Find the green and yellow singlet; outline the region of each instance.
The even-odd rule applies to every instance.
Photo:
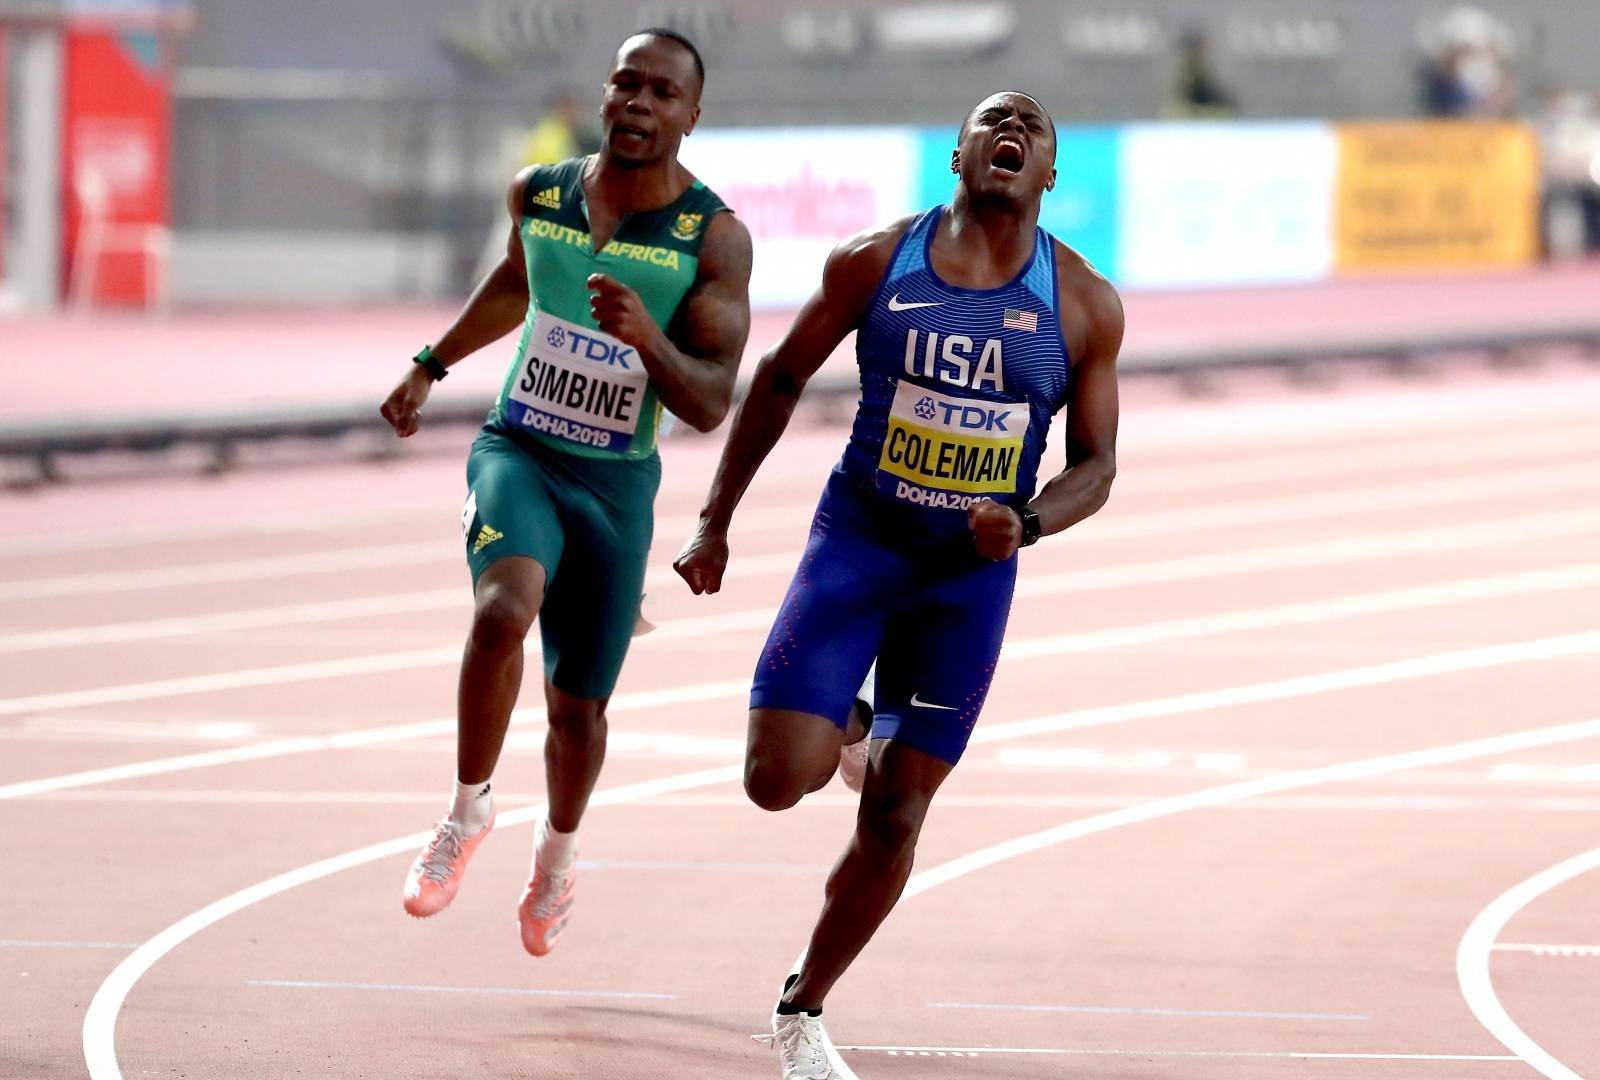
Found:
[[[535,167],[525,189],[519,222],[531,300],[515,358],[502,387],[491,422],[581,457],[638,460],[655,455],[662,406],[636,350],[599,330],[591,315],[587,278],[594,273],[607,274],[636,291],[656,323],[667,329],[696,279],[699,253],[708,225],[726,205],[698,179],[668,207],[625,215],[609,244],[595,252],[581,182],[586,158],[575,158],[556,165]]]

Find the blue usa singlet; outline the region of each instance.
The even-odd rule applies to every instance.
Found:
[[[1036,229],[1032,256],[1012,281],[995,290],[974,290],[945,283],[933,269],[929,250],[945,207],[937,207],[920,214],[906,232],[858,330],[856,351],[863,391],[851,435],[839,467],[858,492],[870,492],[891,518],[929,537],[966,530],[966,509],[981,497],[1019,506],[1032,496],[1052,416],[1065,405],[1070,363],[1060,331],[1054,241],[1044,229]]]

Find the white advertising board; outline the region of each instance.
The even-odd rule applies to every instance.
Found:
[[[799,305],[817,287],[826,255],[839,240],[913,211],[919,175],[919,140],[914,128],[853,128],[729,129],[697,131],[684,141],[680,159],[736,212],[752,233],[755,255],[751,289],[752,305],[759,308],[791,308]]]
[[[1120,282],[1135,287],[1201,286],[1318,281],[1330,275],[1334,262],[1333,215],[1339,144],[1331,126],[1316,123],[1267,124],[1192,123],[1131,126],[1124,130],[1121,151],[1122,196],[1119,209]]]

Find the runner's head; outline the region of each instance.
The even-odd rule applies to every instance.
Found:
[[[1045,108],[1033,97],[1013,90],[991,95],[976,106],[963,122],[951,166],[971,197],[1034,204],[1055,184],[1056,133],[1054,123]]]
[[[600,111],[604,149],[614,163],[631,167],[647,166],[674,158],[683,137],[693,129],[700,113],[700,97],[704,82],[704,66],[698,51],[688,39],[672,30],[653,28],[636,33],[622,43],[606,81]]]

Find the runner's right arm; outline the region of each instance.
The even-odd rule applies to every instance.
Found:
[[[786,335],[760,360],[746,396],[737,411],[697,528],[673,566],[695,594],[718,592],[728,558],[727,533],[734,510],[759,467],[783,433],[806,383],[851,331],[857,327],[882,278],[904,222],[884,229],[861,234],[842,242],[828,257],[820,288],[806,301]]]
[[[522,199],[532,168],[519,172],[507,191],[507,206],[512,219],[506,254],[476,288],[461,311],[431,352],[446,368],[516,329],[525,320],[529,301],[528,283],[519,229]],[[414,433],[420,423],[420,411],[434,382],[421,365],[415,363],[381,406],[380,412],[402,438]]]

